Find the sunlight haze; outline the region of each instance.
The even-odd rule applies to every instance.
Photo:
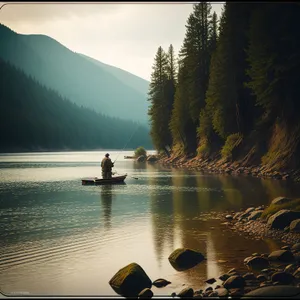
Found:
[[[74,52],[85,54],[102,62],[125,70],[145,79],[150,80],[153,62],[156,51],[160,45],[166,50],[170,44],[173,44],[176,55],[184,40],[186,21],[193,8],[192,3],[98,3],[61,3],[29,3],[9,3],[0,9],[0,22],[20,34],[42,34],[50,36]],[[212,9],[220,16],[223,3],[212,3]]]

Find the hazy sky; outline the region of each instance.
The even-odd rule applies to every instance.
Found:
[[[25,34],[44,34],[53,38],[73,51],[87,55],[100,61],[123,69],[143,78],[149,80],[155,55],[158,47],[162,46],[166,51],[172,42],[176,53],[180,49],[185,35],[187,18],[192,11],[193,3],[113,3],[85,3],[37,3],[23,4],[12,3],[6,4],[0,11],[0,22],[18,33]],[[222,3],[212,3],[213,10],[220,16]]]

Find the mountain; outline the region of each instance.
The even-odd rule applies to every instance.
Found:
[[[0,58],[9,62],[37,80],[43,85],[57,91],[61,96],[69,99],[78,105],[82,105],[92,109],[102,114],[119,118],[126,120],[132,120],[148,125],[148,103],[147,99],[148,85],[147,81],[129,73],[119,69],[102,63],[72,51],[67,48],[55,40],[45,35],[25,35],[16,33],[5,26],[0,24]]]
[[[146,148],[152,148],[151,140],[146,126],[139,125],[135,122],[131,121],[126,121],[116,118],[108,117],[87,108],[81,107],[63,98],[54,91],[43,86],[35,80],[26,75],[23,71],[0,59],[0,67],[1,71],[0,82],[0,118],[1,138],[0,151],[4,152],[50,150],[54,151],[66,149],[70,150],[111,149],[122,149],[126,143],[128,149],[134,149],[142,145]]]

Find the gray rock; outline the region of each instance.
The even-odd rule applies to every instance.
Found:
[[[271,203],[272,204],[279,205],[293,201],[292,200],[292,199],[284,197],[278,197],[274,199],[273,199]]]
[[[188,298],[193,297],[194,293],[194,292],[192,288],[186,288],[182,290],[178,293],[178,295],[177,296],[181,298]]]
[[[219,279],[223,281],[225,281],[231,276],[227,274],[224,274],[220,276]]]
[[[138,296],[140,292],[146,288],[151,288],[152,282],[143,269],[139,265],[135,263],[131,263],[118,271],[111,279],[109,283],[113,290],[118,294],[122,296],[129,297],[134,297]]]
[[[292,250],[295,251],[300,252],[300,243],[297,243],[292,246]]]
[[[148,162],[155,162],[159,159],[154,155],[149,155],[147,159]]]
[[[300,219],[295,219],[297,220],[292,221],[290,224],[289,228],[291,232],[300,232]]]
[[[269,265],[269,263],[268,259],[261,257],[256,256],[251,259],[246,263],[248,268],[252,270],[262,270],[268,267]]]
[[[244,273],[243,278],[246,280],[255,280],[256,278],[254,274],[255,273],[251,273],[249,272],[245,274]]]
[[[242,299],[258,297],[289,297],[298,298],[300,295],[300,289],[299,287],[280,285],[282,286],[272,286],[262,287],[254,290],[246,294],[242,297]]]
[[[205,258],[201,253],[187,248],[179,248],[172,252],[168,258],[171,264],[177,271],[181,271],[186,270],[193,267],[206,259]]]
[[[271,280],[273,282],[278,282],[283,285],[290,285],[288,284],[294,283],[293,282],[295,278],[292,274],[285,272],[277,272],[272,275]]]
[[[224,288],[228,289],[235,288],[243,288],[246,284],[246,283],[245,279],[241,276],[236,275],[228,278],[223,284]]]
[[[227,215],[224,217],[228,220],[232,220],[233,218],[233,216],[231,215]]]
[[[283,230],[286,226],[289,226],[292,221],[300,218],[300,212],[288,210],[280,210],[280,211],[276,213],[269,217],[267,222],[268,226],[272,229],[279,229]]]
[[[294,260],[294,256],[292,252],[287,250],[275,250],[277,251],[273,251],[268,257],[269,261],[287,262],[295,261]]]
[[[211,279],[207,279],[205,282],[209,284],[212,284],[216,282],[216,279],[214,278],[209,278]]]
[[[153,292],[150,290],[152,289],[146,288],[140,292],[138,296],[140,300],[141,299],[149,299],[153,297]]]
[[[249,215],[248,220],[256,220],[261,217],[261,216],[263,212],[263,210],[258,210],[260,211],[254,211]]]
[[[145,157],[147,156],[142,155],[137,158],[137,162],[145,162],[147,158]]]

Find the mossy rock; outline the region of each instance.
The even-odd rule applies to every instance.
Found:
[[[171,264],[177,271],[181,271],[189,269],[195,266],[204,260],[205,260],[205,257],[199,252],[186,248],[179,248],[177,249],[171,253],[168,259]]]
[[[111,279],[109,282],[110,285],[116,293],[122,296],[127,297],[137,297],[141,291],[147,288],[151,288],[152,282],[143,269],[139,265],[135,263],[131,263],[118,271]]]

